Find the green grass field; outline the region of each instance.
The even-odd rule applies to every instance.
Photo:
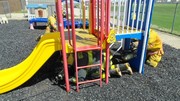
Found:
[[[152,22],[152,27],[164,30],[165,31],[166,31],[170,32],[171,30],[173,20],[174,16],[174,12],[176,4],[155,4],[153,13]],[[176,17],[175,22],[174,29],[173,33],[176,34],[180,35],[180,3],[177,8]]]

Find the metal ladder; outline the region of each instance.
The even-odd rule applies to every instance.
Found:
[[[97,82],[99,81],[100,88],[102,85],[102,47],[99,45],[96,46],[89,47],[85,47],[81,48],[83,47],[78,47],[75,49],[74,50],[75,58],[74,56],[75,60],[75,65],[76,79],[76,89],[78,93],[79,91],[79,85],[88,83]],[[92,51],[95,50],[99,50],[100,52],[100,62],[97,64],[92,64],[84,66],[78,66],[78,62],[76,61],[78,61],[78,57],[77,56],[78,52],[82,52],[89,51],[92,50]],[[99,78],[90,80],[80,81],[79,80],[78,74],[80,69],[93,68],[94,67],[99,67]]]
[[[100,81],[99,82],[100,88],[102,85],[102,48],[103,38],[102,40],[103,33],[104,32],[100,31],[97,32],[99,36],[96,38],[98,38],[97,45],[89,45],[81,47],[77,47],[76,44],[76,39],[75,30],[74,21],[75,23],[74,18],[74,6],[73,2],[70,2],[71,16],[72,28],[72,32],[73,46],[72,44],[74,51],[74,56],[75,64],[76,80],[76,89],[78,93],[79,91],[79,85],[84,84],[96,82]],[[95,50],[99,50],[100,52],[100,62],[97,64],[92,64],[84,66],[78,66],[78,52],[81,52],[92,51]],[[79,78],[78,75],[78,71],[81,69],[92,68],[95,67],[99,67],[99,78],[90,80],[80,81],[77,79]],[[103,25],[100,27],[104,28],[105,27],[101,27],[105,25],[102,24],[104,23],[100,24]],[[101,22],[104,20],[103,18]]]
[[[109,22],[108,21],[105,23],[105,14],[105,7],[104,0],[101,0],[101,1],[97,3],[101,5],[102,6],[97,6],[100,8],[96,8],[95,3],[96,5],[95,0],[91,0],[93,7],[93,15],[94,17],[92,18],[93,22],[91,29],[94,31],[90,32],[91,33],[96,36],[97,40],[97,44],[92,45],[88,45],[80,47],[77,47],[76,44],[75,24],[75,23],[74,14],[74,0],[70,0],[70,1],[71,21],[72,26],[71,28],[71,33],[70,30],[69,26],[68,28],[68,33],[69,43],[72,47],[73,48],[75,64],[76,78],[76,89],[78,93],[79,91],[79,85],[88,83],[99,82],[100,88],[102,85],[102,48],[103,41],[106,40],[105,37],[108,32],[109,28],[107,27]],[[64,65],[65,80],[66,86],[66,91],[68,92],[70,91],[68,70],[67,63],[67,59],[65,42],[64,29],[63,25],[62,10],[61,0],[57,0],[56,3],[57,14],[58,20],[58,28],[60,32],[61,38],[62,50]],[[98,64],[94,64],[83,66],[78,66],[78,62],[77,58],[78,52],[94,51],[95,50],[101,51],[100,52],[100,61]],[[78,78],[78,71],[81,69],[89,68],[93,68],[94,67],[99,67],[99,76],[98,78],[84,81],[79,81]],[[107,54],[109,53],[108,47],[107,49],[108,44],[106,44],[106,55],[107,61],[109,59]],[[106,74],[109,74],[108,73],[108,63],[106,60]],[[98,11],[98,20],[99,24],[96,24],[97,17],[96,14]],[[106,83],[108,83],[108,76],[106,75]],[[66,4],[66,8],[67,12],[68,12],[67,7],[68,9],[68,5]],[[69,22],[68,18],[68,14],[67,15],[67,19]],[[72,33],[72,36],[69,34]],[[66,1],[67,4],[67,0]],[[96,10],[97,9],[99,10]]]

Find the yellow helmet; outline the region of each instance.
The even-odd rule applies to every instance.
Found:
[[[56,14],[53,14],[52,17],[56,18]]]

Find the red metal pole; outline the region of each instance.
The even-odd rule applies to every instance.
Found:
[[[66,2],[66,17],[67,23],[68,33],[68,37],[69,43],[72,47],[71,41],[70,34],[69,21],[69,17],[68,13],[69,15],[68,10],[68,4],[67,0],[66,0],[65,4]]]
[[[100,39],[101,41],[100,41],[100,45],[101,45],[101,52],[100,53],[101,53],[101,60],[102,60],[102,43],[103,43],[103,35],[105,31],[105,28],[104,28],[105,26],[104,26],[104,21],[105,19],[104,20],[105,16],[104,15],[105,14],[105,4],[104,3],[105,1],[104,0],[101,0],[101,9],[100,10],[101,12],[100,13],[101,13],[101,22],[100,23],[102,24],[100,26],[101,26],[101,31],[100,31]],[[102,61],[100,62],[101,63],[101,68],[100,69],[101,74],[102,74]],[[100,79],[102,79],[102,75],[100,75]],[[98,21],[99,21],[99,14],[98,14]],[[99,25],[98,25],[98,32],[99,32]],[[98,11],[99,11],[99,8],[98,8]],[[99,1],[98,3],[100,3]],[[102,84],[101,82],[100,84]],[[98,5],[99,5],[99,4]],[[99,23],[99,22],[98,22]],[[99,37],[98,37],[99,38]],[[101,86],[101,85],[100,86]]]
[[[111,4],[111,0],[107,0],[106,3],[107,8],[106,13],[107,17],[106,15],[107,18],[105,19],[107,19],[106,24],[107,28],[106,29],[106,35],[107,37],[110,32],[110,16]],[[107,84],[109,80],[108,75],[109,77],[109,66],[110,56],[109,52],[110,54],[109,43],[108,44],[106,40],[106,78],[105,76],[106,80],[106,84]],[[107,38],[106,37],[106,39],[107,39]]]
[[[89,7],[89,33],[93,34],[92,33],[92,14],[93,16],[92,11],[92,0],[90,0],[89,4],[90,2]]]
[[[95,26],[96,22],[96,0],[91,0],[92,4],[92,33],[95,34],[95,30],[96,24]]]
[[[101,6],[101,7],[100,6],[100,4],[99,0],[97,2],[97,22],[98,20],[97,25],[98,29],[97,27],[98,33],[98,39],[100,35],[99,34],[100,21],[99,23],[100,19],[99,17],[101,17],[101,21],[102,21],[102,9],[102,3]],[[101,12],[101,16],[100,15]],[[98,9],[100,8],[101,9]]]
[[[71,14],[71,22],[72,26],[71,24],[72,28],[72,32],[73,42],[73,46],[76,51],[76,39],[75,30],[75,26],[74,13],[74,0],[70,0],[70,4]]]
[[[62,5],[60,4],[62,4],[61,0],[56,0],[56,9],[57,13],[56,11],[57,15],[57,20],[58,30],[60,31],[60,35],[61,43],[59,44],[62,44],[62,51],[63,55],[64,67],[65,80],[66,86],[66,91],[69,92],[70,90],[69,79],[68,68],[67,63],[66,48],[64,47],[66,47],[65,43],[64,28],[63,22],[62,11]]]
[[[74,13],[74,0],[70,0],[70,6],[71,12],[71,16],[72,30],[73,43],[74,55],[75,64],[76,74],[76,84],[77,92],[79,92],[79,87],[78,80],[77,76],[78,78],[78,71],[77,66],[78,68],[77,61],[77,54],[76,49],[77,51],[76,46],[76,40],[75,27]]]

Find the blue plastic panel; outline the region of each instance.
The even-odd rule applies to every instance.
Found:
[[[47,23],[48,22],[48,18],[34,18],[30,20],[29,21],[30,24],[36,22],[42,22]]]
[[[116,39],[116,41],[120,41],[121,39],[128,38],[135,38],[140,40],[142,36],[142,32],[134,32],[136,33],[131,33],[121,34],[117,34],[115,35]]]
[[[33,8],[42,8],[46,9],[48,6],[45,4],[29,4],[26,6],[28,9]]]

